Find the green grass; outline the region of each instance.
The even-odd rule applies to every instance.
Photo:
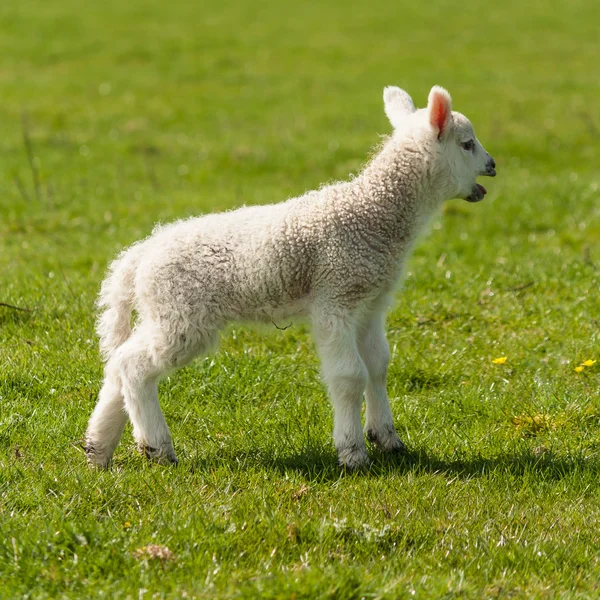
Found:
[[[600,274],[599,4],[592,0],[484,3],[441,0],[426,2],[161,2],[157,0],[92,3],[7,0],[0,7],[0,301],[29,310],[0,307],[0,598],[215,598],[596,598],[600,592],[600,359]],[[416,250],[399,302],[388,318],[393,360],[388,384],[397,426],[411,453],[396,461],[374,454],[370,472],[345,476],[338,471],[331,435],[332,418],[309,333],[300,325],[284,331],[231,327],[216,354],[168,377],[161,385],[161,400],[181,463],[174,469],[147,464],[136,452],[128,430],[108,472],[88,471],[80,442],[103,374],[94,331],[94,300],[107,262],[123,247],[150,232],[155,222],[251,203],[275,202],[358,170],[387,126],[380,93],[389,83],[405,87],[422,106],[433,83],[449,87],[456,108],[470,117],[484,146],[496,157],[499,174],[483,204],[451,201]],[[173,553],[160,560],[138,550],[154,543]],[[574,368],[588,358],[599,362],[577,374]]]

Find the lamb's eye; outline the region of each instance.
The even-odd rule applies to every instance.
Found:
[[[467,151],[472,151],[475,149],[475,145],[474,140],[469,140],[465,142],[463,142],[460,144],[463,149]]]

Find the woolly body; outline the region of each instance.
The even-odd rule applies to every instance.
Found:
[[[150,458],[176,462],[169,431],[158,403],[156,387],[159,376],[215,348],[219,331],[229,322],[251,320],[279,323],[290,317],[310,318],[335,412],[334,438],[341,464],[354,469],[368,463],[360,416],[363,392],[367,395],[366,434],[385,451],[404,449],[394,429],[385,383],[389,353],[384,331],[384,315],[410,249],[424,223],[444,200],[458,196],[477,201],[483,188],[475,183],[476,175],[493,174],[493,161],[477,141],[476,158],[465,157],[459,145],[465,136],[476,140],[466,117],[452,112],[448,93],[433,87],[426,110],[416,111],[409,96],[398,88],[385,88],[385,110],[396,130],[358,176],[347,182],[333,184],[278,204],[249,207],[177,222],[156,228],[151,236],[127,249],[112,265],[102,288],[98,305],[103,309],[98,325],[102,353],[107,362],[105,382],[86,434],[88,461],[99,466],[107,466],[129,414],[137,442]],[[138,315],[132,332],[130,322],[132,308]]]

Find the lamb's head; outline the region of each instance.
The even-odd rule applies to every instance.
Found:
[[[494,160],[476,138],[472,124],[462,113],[452,111],[452,102],[449,93],[439,86],[434,86],[430,91],[427,109],[416,110],[410,96],[398,87],[387,87],[384,91],[385,111],[395,130],[394,137],[416,143],[417,149],[423,153],[424,160],[429,163],[428,170],[443,188],[444,199],[462,198],[470,202],[477,202],[483,199],[487,190],[475,181],[478,176],[487,176],[494,177],[496,173]]]

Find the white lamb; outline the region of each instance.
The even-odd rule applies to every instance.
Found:
[[[334,440],[340,464],[352,470],[369,464],[361,420],[362,398],[366,391],[365,436],[384,452],[402,451],[405,447],[396,432],[386,390],[387,369],[390,355],[384,329],[386,312],[409,252],[422,226],[445,200],[458,197],[477,203],[487,191],[475,181],[478,175],[495,176],[495,163],[476,138],[469,119],[452,110],[449,92],[435,85],[430,92],[427,109],[416,110],[409,94],[394,86],[384,89],[385,111],[395,131],[361,173],[347,182],[336,183],[275,205],[242,207],[235,211],[189,219],[157,228],[152,235],[128,248],[112,263],[97,303],[103,310],[98,323],[101,351],[106,361],[104,383],[86,432],[86,451],[89,464],[107,467],[129,415],[137,445],[150,458],[163,462],[177,463],[170,432],[158,403],[157,382],[164,374],[215,348],[220,330],[230,321],[282,322],[284,318],[302,316],[310,318],[334,410]],[[135,328],[131,328],[132,310],[137,314]]]

